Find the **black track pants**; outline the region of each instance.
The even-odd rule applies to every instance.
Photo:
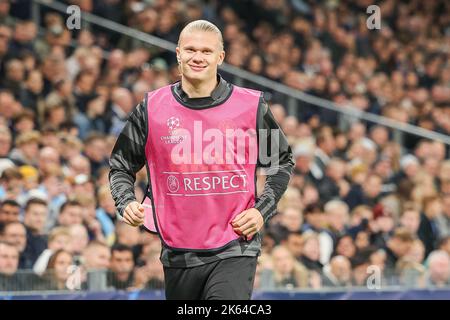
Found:
[[[164,267],[166,300],[248,300],[251,298],[256,269],[257,257],[251,257],[244,256],[228,258],[196,267],[186,268],[174,268]]]

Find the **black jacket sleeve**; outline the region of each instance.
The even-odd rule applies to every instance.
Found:
[[[144,100],[134,109],[119,136],[114,147],[109,161],[110,167],[109,179],[111,191],[118,212],[121,216],[128,203],[136,200],[134,186],[137,172],[145,165],[145,147],[147,136],[147,112]]]
[[[261,96],[257,116],[258,141],[259,145],[258,166],[265,168],[266,179],[263,192],[256,202],[255,206],[261,213],[266,223],[276,212],[277,205],[280,199],[287,187],[294,168],[293,154],[285,135],[274,118],[267,104]],[[266,148],[261,147],[266,146]]]

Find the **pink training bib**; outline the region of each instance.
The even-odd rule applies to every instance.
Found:
[[[230,97],[223,104],[203,109],[193,109],[183,106],[173,95],[170,85],[147,94],[148,134],[145,152],[151,183],[150,198],[146,197],[143,203],[145,210],[145,227],[149,230],[158,233],[165,245],[173,249],[207,251],[218,249],[239,238],[230,223],[240,212],[255,206],[255,173],[258,154],[256,123],[257,111],[261,92],[234,86]]]

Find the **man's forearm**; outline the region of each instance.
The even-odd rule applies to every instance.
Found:
[[[131,175],[127,172],[122,171],[117,169],[111,169],[109,176],[111,193],[116,205],[117,212],[122,215],[124,210],[129,203],[136,200],[134,188],[134,183],[135,181]]]
[[[254,207],[259,210],[263,216],[265,222],[267,222],[276,212],[277,205],[281,197],[285,191],[287,187],[292,173],[293,167],[293,163],[286,163],[276,167],[272,167],[267,170],[267,176],[264,187],[264,190],[262,194],[258,199]],[[276,174],[271,174],[271,171],[275,171],[276,169]]]
[[[128,204],[132,201],[136,200],[134,186],[136,178],[136,174],[145,164],[145,158],[146,126],[146,122],[145,103],[140,103],[131,114],[126,124],[116,142],[109,161],[111,169],[109,175],[111,193],[116,205],[117,212],[121,215]]]
[[[276,213],[277,204],[287,187],[294,168],[293,154],[286,137],[275,120],[266,102],[261,97],[258,113],[258,128],[259,146],[265,145],[267,150],[270,154],[266,155],[262,154],[260,149],[259,160],[268,156],[270,160],[267,164],[260,162],[260,166],[266,170],[266,179],[263,192],[255,204],[255,208],[259,210],[263,216],[265,223]]]

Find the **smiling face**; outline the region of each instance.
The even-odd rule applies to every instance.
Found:
[[[184,32],[180,36],[179,45],[176,49],[177,57],[179,61],[181,74],[183,78],[190,82],[194,82],[199,83],[203,82],[216,81],[217,67],[223,62],[225,54],[222,48],[221,41],[219,35],[214,32],[195,30],[189,30]]]

